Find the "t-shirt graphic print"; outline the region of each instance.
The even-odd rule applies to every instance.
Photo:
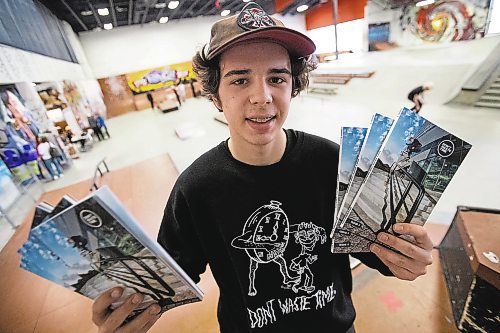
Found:
[[[243,233],[232,240],[231,245],[236,248],[245,250],[250,260],[248,296],[256,296],[258,292],[255,286],[255,279],[259,264],[269,264],[274,261],[282,276],[282,288],[291,290],[295,293],[304,292],[309,295],[314,292],[316,288],[314,284],[314,275],[311,267],[318,258],[312,252],[318,242],[323,244],[327,241],[326,231],[310,222],[301,222],[297,224],[290,224],[287,215],[280,207],[281,203],[272,199],[269,204],[264,205],[255,210],[245,222]],[[290,238],[301,247],[301,251],[288,264],[284,256]]]

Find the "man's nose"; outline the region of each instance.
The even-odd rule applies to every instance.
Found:
[[[259,105],[263,105],[268,104],[272,102],[272,95],[271,90],[267,83],[268,82],[257,82],[252,86],[250,94],[250,102],[253,104]]]

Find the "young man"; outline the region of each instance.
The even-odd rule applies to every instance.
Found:
[[[423,105],[423,96],[424,92],[429,90],[432,89],[433,85],[430,81],[421,86],[417,87],[411,91],[408,95],[408,99],[414,103],[414,106],[410,109],[413,110],[417,113],[419,113]]]
[[[338,161],[338,145],[325,139],[298,131],[282,129],[288,113],[291,99],[306,87],[308,71],[314,67],[307,60],[316,48],[307,36],[283,27],[281,22],[269,16],[254,3],[249,3],[239,15],[219,21],[213,25],[210,44],[194,57],[194,67],[207,96],[226,117],[231,137],[196,160],[177,180],[166,207],[158,240],[196,282],[209,264],[220,289],[218,317],[221,332],[352,332],[355,313],[351,299],[352,281],[348,255],[331,253],[329,234],[332,226]],[[405,224],[397,232],[414,236],[415,244],[387,234],[380,234],[380,241],[397,249],[402,255],[373,244],[372,253],[354,255],[366,264],[385,274],[411,280],[425,273],[426,266],[430,264],[432,244],[422,226]],[[94,302],[94,322],[100,326],[100,332],[114,332],[134,307],[133,297],[113,312],[106,311],[110,303],[121,294],[120,288],[113,288]],[[120,332],[146,331],[158,317],[159,308],[154,306],[133,321],[119,328]],[[135,295],[137,302],[143,296]]]

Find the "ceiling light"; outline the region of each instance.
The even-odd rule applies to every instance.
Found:
[[[89,16],[93,14],[91,10],[86,10],[88,11],[82,11],[79,13],[83,16]]]
[[[167,23],[169,19],[169,18],[165,16],[166,17],[162,17],[159,19],[159,23]]]
[[[302,5],[296,8],[297,12],[302,12],[308,9],[310,7],[307,5]]]
[[[230,14],[230,10],[226,10],[228,9],[224,10],[221,12],[221,16],[226,16]]]
[[[98,11],[99,15],[104,16],[105,16],[109,15],[109,11],[108,8],[99,8]]]
[[[122,7],[116,6],[115,8],[117,12],[124,12],[128,10],[126,7]]]
[[[158,9],[164,8],[168,5],[165,3],[158,3],[153,6]]]
[[[435,2],[435,0],[423,0],[425,1],[420,1],[416,3],[417,8],[418,7],[420,7],[424,6],[429,5]]]
[[[168,7],[169,9],[173,9],[177,8],[178,4],[179,6],[179,1],[173,1],[173,0],[169,2]]]
[[[104,29],[107,30],[111,30],[113,27],[112,23],[105,23],[104,25]]]
[[[243,0],[244,3],[250,2],[252,0]]]

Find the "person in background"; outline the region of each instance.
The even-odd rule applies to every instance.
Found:
[[[74,135],[70,127],[68,126],[66,126],[64,130],[65,138],[66,143],[71,144],[73,139]]]
[[[51,151],[56,149],[54,145],[49,142],[46,137],[40,137],[40,143],[38,144],[37,151],[42,160],[43,163],[46,168],[51,176],[53,180],[57,180],[60,177],[64,176],[63,171],[60,165],[55,161],[54,161],[52,156]]]
[[[186,93],[184,84],[180,81],[179,81],[176,86],[176,90],[180,100],[183,104],[186,100]]]
[[[309,57],[316,49],[311,39],[299,32],[285,27],[282,22],[270,16],[256,3],[250,2],[236,15],[213,23],[210,42],[193,57],[193,67],[207,96],[218,110],[223,111],[228,123],[230,137],[194,161],[178,178],[169,197],[157,240],[196,283],[209,264],[220,291],[217,315],[221,333],[264,332],[292,332],[337,333],[354,332],[355,310],[351,299],[352,279],[348,254],[332,254],[330,235],[334,213],[339,153],[339,145],[322,137],[283,127],[289,113],[291,100],[307,87],[309,72],[316,67]],[[411,242],[384,232],[377,235],[378,244],[372,244],[368,253],[353,253],[356,258],[385,275],[391,275],[404,280],[412,280],[425,273],[426,266],[431,264],[432,243],[425,229],[417,224],[401,223],[394,226],[396,232],[411,236]],[[124,289],[116,287],[104,292],[93,303],[93,320],[101,332],[146,332],[160,316],[160,307],[156,304],[150,305],[137,317],[124,325],[124,320],[140,303],[144,296],[140,294],[131,295],[122,305],[111,311],[109,306],[122,295]]]
[[[98,127],[97,118],[95,114],[91,114],[88,118],[89,126],[97,136],[99,141],[105,140],[104,139],[104,137],[99,126]]]
[[[154,99],[152,93],[148,91],[146,95],[147,98],[151,106],[151,109],[155,109]]]
[[[424,92],[429,90],[433,88],[433,84],[432,82],[428,82],[423,85],[418,87],[417,87],[411,91],[408,95],[408,99],[414,103],[414,106],[410,109],[418,113],[419,113],[422,107],[423,103],[423,96]]]
[[[101,131],[104,137],[104,133],[105,134],[108,140],[110,137],[110,135],[106,125],[104,117],[100,114],[97,114],[97,119],[96,117],[97,125]]]

